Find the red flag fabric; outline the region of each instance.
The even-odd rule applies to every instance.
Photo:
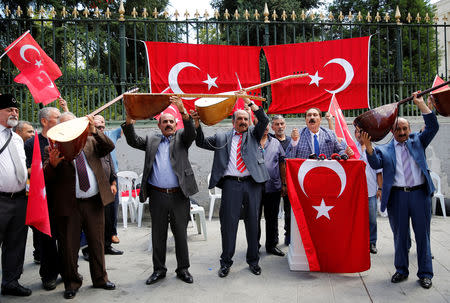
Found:
[[[31,167],[30,185],[25,224],[33,226],[40,231],[52,237],[51,232],[48,209],[44,177],[38,135],[36,131],[34,139],[33,156]]]
[[[432,87],[434,87],[445,82],[444,80],[437,75],[436,75],[432,85]],[[434,93],[445,90],[449,89],[449,86],[447,85],[433,91],[433,93]]]
[[[360,159],[360,155],[357,147],[349,131],[348,126],[345,120],[345,118],[339,105],[334,94],[333,93],[330,104],[329,109],[330,114],[335,117],[335,130],[336,136],[344,139],[347,144],[353,151],[356,159]]]
[[[236,90],[236,73],[244,88],[260,83],[259,62],[260,47],[246,46],[206,45],[179,43],[155,42],[145,42],[147,50],[151,92],[166,92],[170,89],[174,93],[201,93],[214,94]],[[194,108],[194,98],[183,98],[184,104],[188,111]],[[258,90],[253,91],[259,94]]]
[[[22,72],[29,69],[38,69],[45,70],[48,75],[50,79],[55,80],[61,76],[62,74],[58,66],[43,50],[33,38],[30,33],[25,33],[17,39],[7,47],[5,49],[7,52],[9,49],[8,55],[11,60],[18,69]],[[15,44],[18,40],[19,42]]]
[[[7,53],[9,57],[14,64],[21,72],[13,81],[27,85],[36,103],[42,103],[45,105],[53,101],[58,98],[60,94],[54,82],[58,78],[62,75],[62,74],[57,64],[46,54],[29,33],[25,33],[6,48]]]
[[[60,95],[60,93],[54,82],[50,77],[45,70],[38,69],[30,70],[32,69],[21,72],[21,73],[13,80],[18,83],[26,84],[36,103],[43,103],[43,105],[47,105],[57,99]]]
[[[304,112],[311,107],[316,107],[325,112],[328,108],[331,94],[337,94],[342,109],[349,109],[368,108],[369,80],[368,76],[369,66],[369,49],[370,37],[362,37],[349,39],[270,46],[263,47],[268,61],[271,79],[299,72],[307,72],[310,76],[280,82],[272,85],[272,102],[269,108],[269,113],[275,114],[298,113]]]
[[[332,272],[339,273],[361,272],[370,269],[368,205],[367,200],[367,186],[365,174],[365,165],[363,161],[357,160],[338,161],[334,160],[323,160],[287,159],[287,185],[289,198],[298,226],[309,265],[310,271]]]
[[[177,130],[180,129],[184,128],[184,125],[181,114],[176,106],[172,105],[169,105],[164,111],[154,117],[157,121],[161,115],[164,114],[168,113],[173,115],[174,116],[177,123]]]

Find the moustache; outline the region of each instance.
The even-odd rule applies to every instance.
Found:
[[[248,125],[244,123],[242,123],[238,125],[240,126],[238,127],[244,127]]]
[[[164,129],[167,130],[172,130],[174,129],[170,126],[168,126]]]
[[[313,119],[313,118],[309,120],[308,123],[315,123],[316,122],[315,119]]]

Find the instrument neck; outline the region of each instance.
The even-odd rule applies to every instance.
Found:
[[[420,97],[433,91],[440,88],[450,84],[450,80],[433,87],[426,90],[417,94],[417,97]],[[403,99],[397,103],[400,105],[406,102],[408,102],[413,100],[413,98],[411,95],[410,97]]]

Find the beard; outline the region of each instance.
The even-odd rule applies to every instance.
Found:
[[[7,125],[12,128],[13,127],[17,126],[18,122],[18,120],[17,119],[13,117],[9,117],[7,121]]]

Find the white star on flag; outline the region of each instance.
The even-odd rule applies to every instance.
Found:
[[[202,82],[206,84],[208,84],[208,90],[210,90],[213,85],[215,87],[218,88],[217,84],[214,82],[216,81],[218,77],[213,78],[212,79],[208,73],[207,75],[208,79],[203,81]]]
[[[36,67],[37,65],[39,69],[42,65],[43,65],[41,60],[36,60],[35,63]]]
[[[317,87],[319,87],[319,81],[323,79],[323,77],[318,76],[318,71],[315,71],[317,72],[313,75],[311,76],[310,74],[309,76],[311,79],[311,83],[310,81],[309,85],[314,84],[316,84]]]
[[[330,219],[329,213],[328,212],[335,206],[326,206],[326,205],[323,199],[322,200],[320,206],[313,206],[318,212],[316,218],[317,219],[322,216],[324,216]]]

